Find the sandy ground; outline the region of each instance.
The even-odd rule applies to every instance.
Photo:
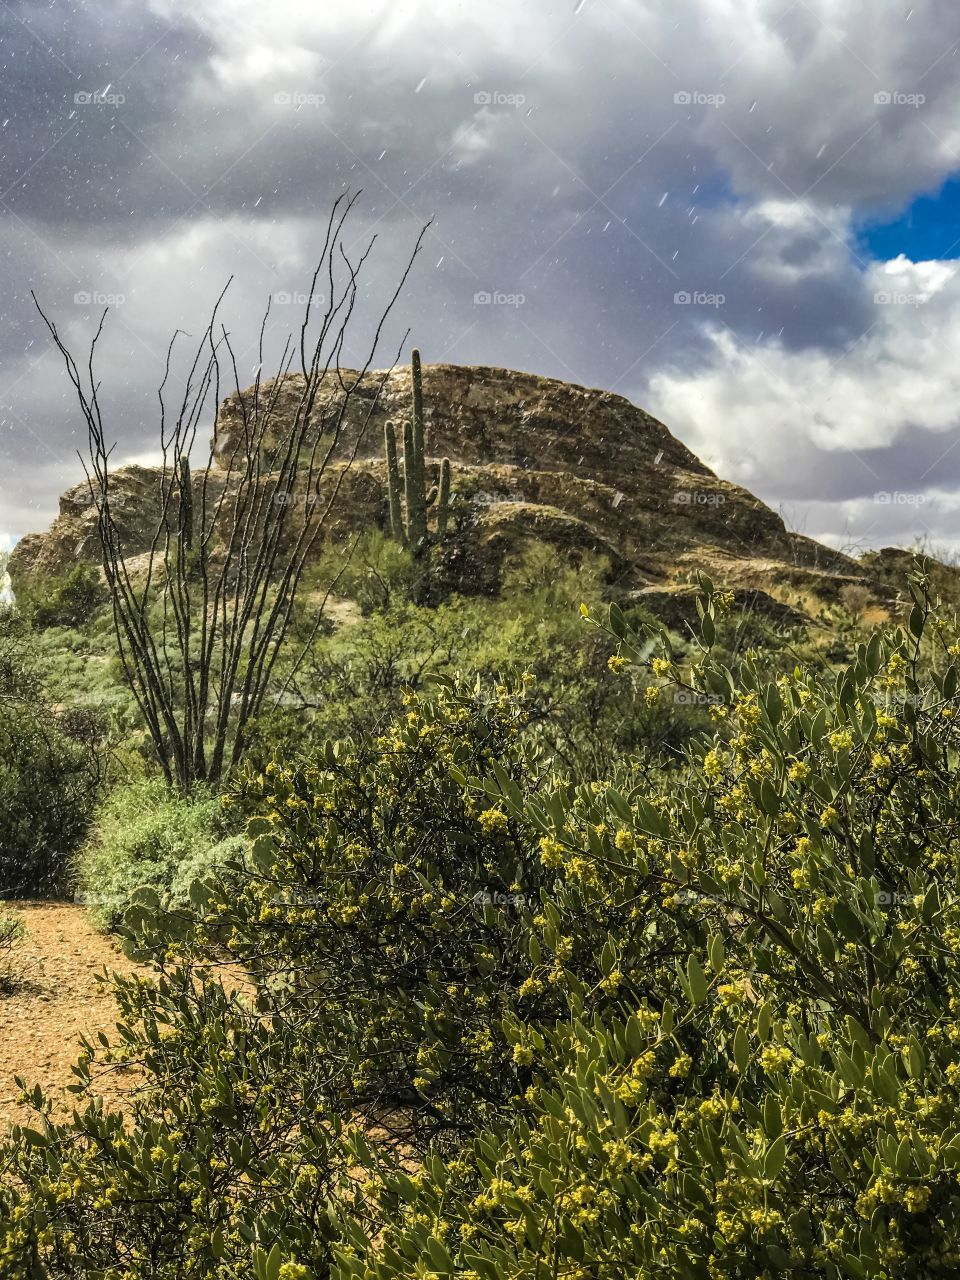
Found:
[[[23,921],[27,934],[15,944],[10,968],[22,981],[9,995],[0,991],[0,1134],[17,1122],[34,1123],[31,1110],[19,1103],[15,1075],[23,1077],[29,1085],[39,1083],[55,1104],[55,1111],[68,1114],[78,1100],[63,1090],[75,1080],[70,1069],[79,1053],[79,1035],[95,1036],[100,1029],[111,1035],[119,1014],[109,988],[101,988],[95,977],[106,969],[129,973],[137,969],[114,945],[110,939],[94,930],[83,907],[72,903],[46,902],[3,903]],[[109,1100],[117,1097],[124,1083],[132,1083],[130,1073],[111,1073],[98,1082],[97,1092]]]

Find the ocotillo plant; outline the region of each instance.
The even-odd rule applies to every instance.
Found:
[[[427,485],[424,443],[424,424],[421,364],[419,350],[412,351],[412,414],[403,426],[403,456],[402,481],[394,422],[388,421],[385,427],[385,439],[391,531],[395,539],[419,558],[427,555],[431,542],[427,520],[429,508],[436,502],[437,515],[435,540],[439,540],[446,535],[451,483],[451,465],[448,457],[441,461],[439,485],[428,492]]]

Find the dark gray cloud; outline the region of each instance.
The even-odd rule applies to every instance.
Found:
[[[960,320],[951,282],[943,283],[935,338],[922,334],[908,307],[878,316],[873,267],[858,257],[851,228],[856,215],[900,206],[956,169],[960,144],[954,106],[960,17],[945,0],[865,14],[861,2],[759,3],[733,21],[723,0],[589,0],[582,6],[496,0],[481,9],[444,0],[354,8],[231,0],[117,2],[76,6],[23,4],[0,7],[1,247],[7,283],[0,333],[0,429],[5,459],[0,527],[19,533],[47,522],[59,491],[77,477],[78,420],[28,296],[33,287],[75,344],[89,335],[101,297],[115,299],[102,361],[111,419],[123,456],[149,452],[155,435],[153,393],[170,331],[200,325],[227,276],[236,276],[228,307],[244,369],[252,375],[254,333],[266,294],[304,290],[329,202],[346,187],[364,187],[355,239],[379,235],[361,326],[373,316],[424,220],[435,220],[383,358],[408,324],[429,358],[504,364],[619,390],[657,410],[720,470],[752,484],[771,503],[816,503],[817,531],[833,534],[846,504],[896,481],[906,440],[936,449],[951,428],[937,411],[884,417],[881,436],[866,449],[862,426],[873,404],[870,358],[888,362],[901,342],[920,396],[944,394],[938,372]],[[826,403],[807,416],[784,412],[785,402],[803,401],[803,378],[835,379],[837,396],[854,397],[847,415]],[[275,346],[290,323],[291,308],[278,305],[270,328]],[[878,539],[904,515],[881,517]]]

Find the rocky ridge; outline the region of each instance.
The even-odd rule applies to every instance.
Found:
[[[453,462],[453,494],[459,515],[448,561],[453,587],[478,591],[494,589],[503,561],[532,541],[548,542],[577,555],[593,551],[609,558],[612,573],[625,588],[657,595],[683,587],[698,567],[710,572],[717,582],[764,595],[831,598],[847,583],[866,581],[862,565],[812,540],[788,531],[779,515],[746,490],[715,475],[659,421],[620,395],[490,366],[424,365],[424,390],[428,465],[435,469],[444,455]],[[411,372],[403,366],[386,374],[371,372],[361,380],[346,412],[327,483],[339,479],[342,486],[328,536],[388,522],[382,428],[389,418],[400,419],[409,411]],[[22,538],[11,557],[11,573],[58,574],[79,561],[98,562],[96,514],[84,483],[63,495],[51,530]],[[130,465],[116,472],[114,504],[128,557],[147,552],[155,530],[159,470]],[[220,406],[213,445],[216,462],[223,468],[241,438],[243,415],[252,406],[253,389],[226,398]],[[294,413],[303,379],[290,375],[278,388],[265,383],[260,396],[276,391],[276,421]],[[332,411],[340,402],[339,383],[331,374],[319,399]],[[343,382],[357,376],[342,370]]]

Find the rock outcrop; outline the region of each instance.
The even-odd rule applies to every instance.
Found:
[[[454,463],[453,493],[461,515],[449,566],[460,589],[490,590],[504,561],[532,541],[545,541],[576,554],[595,552],[607,556],[615,576],[627,587],[672,590],[701,565],[728,585],[761,592],[834,595],[845,581],[864,581],[859,563],[786,529],[779,515],[746,490],[719,478],[656,419],[621,396],[491,366],[424,365],[427,459],[435,469],[443,455]],[[342,479],[331,535],[387,521],[383,429],[386,421],[408,413],[411,391],[409,368],[398,368],[387,375],[371,373],[362,378],[344,413],[331,475]],[[61,498],[60,513],[48,533],[26,536],[12,553],[12,573],[59,573],[79,560],[97,562],[96,514],[83,484]],[[147,552],[156,529],[158,471],[133,465],[116,473],[114,502],[128,557]],[[252,408],[253,390],[228,397],[220,407],[213,449],[224,482],[231,453],[241,446],[244,417]],[[290,420],[300,399],[302,379],[292,375],[277,388],[270,382],[259,389],[261,398],[275,394],[274,422]],[[343,404],[338,382],[331,375],[324,386],[317,418],[330,420]],[[357,376],[343,370],[341,380],[350,383]]]

